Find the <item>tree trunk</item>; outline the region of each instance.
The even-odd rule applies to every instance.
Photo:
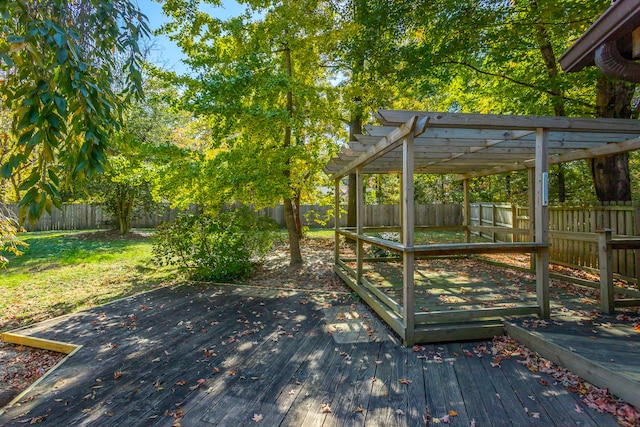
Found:
[[[355,227],[357,215],[356,208],[357,204],[356,187],[356,173],[348,174],[348,190],[347,213],[347,227]],[[349,126],[349,141],[357,141],[355,134],[362,134],[362,114],[359,112],[352,114],[351,120]],[[357,103],[357,100],[353,101]]]
[[[566,203],[566,192],[565,171],[564,164],[559,162],[558,167],[557,175],[558,185],[558,199],[559,203]]]
[[[303,264],[303,262],[300,250],[298,234],[295,228],[295,224],[293,204],[291,198],[285,198],[284,201],[285,223],[286,223],[290,248],[290,266],[299,266]]]
[[[300,191],[296,191],[294,199],[294,213],[295,217],[296,229],[298,236],[299,240],[303,239],[304,235],[301,222],[300,201]]]
[[[542,18],[536,0],[530,0],[530,5],[538,23],[534,28],[539,50],[547,71],[547,75],[549,82],[549,89],[552,94],[552,102],[555,116],[566,116],[564,100],[564,93],[561,81],[558,76],[559,72],[558,67],[558,63],[551,42],[551,38]],[[559,164],[557,177],[558,193],[559,202],[564,203],[566,199],[566,185],[564,177],[564,169],[561,163]]]
[[[617,155],[598,157],[587,160],[593,179],[597,196],[599,201],[631,201],[631,190],[628,153],[617,154]],[[613,81],[601,76],[597,81],[596,87],[597,91],[596,100],[596,117],[611,118],[631,118],[632,113],[631,104],[635,88],[634,85],[619,81]]]
[[[299,242],[299,234],[297,228],[291,197],[284,197],[285,222],[287,227],[290,249],[290,266],[298,266],[303,264]],[[283,50],[287,75],[291,80],[292,74],[291,53],[288,45],[286,42]],[[286,96],[286,107],[290,118],[293,118],[293,93],[289,87]],[[291,137],[292,131],[290,122],[285,126],[284,145],[284,150],[288,149],[291,145]],[[290,159],[287,159],[286,163],[287,168],[282,172],[288,180],[291,176]],[[290,190],[294,195],[295,193],[291,188]],[[285,30],[285,37],[287,33]]]
[[[118,202],[118,209],[117,216],[118,226],[118,230],[121,235],[125,235],[129,233],[130,229],[131,219],[131,214],[135,197],[133,193],[128,191],[125,188],[120,195]]]

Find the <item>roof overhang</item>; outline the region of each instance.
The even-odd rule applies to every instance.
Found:
[[[574,72],[579,71],[585,67],[594,64],[594,54],[597,48],[606,42],[614,40],[619,41],[631,35],[634,30],[640,26],[640,2],[637,0],[619,0],[614,3],[600,17],[559,59],[559,63],[565,72]]]
[[[335,179],[341,178],[361,167],[364,173],[402,173],[403,149],[402,140],[411,134],[414,141],[414,173],[456,174],[459,180],[531,168],[535,163],[536,129],[545,129],[549,130],[548,149],[549,164],[553,164],[630,151],[640,149],[640,121],[627,119],[600,119],[556,117],[467,114],[414,111],[382,110],[377,114],[382,126],[365,126],[366,134],[356,135],[357,141],[349,142],[342,150],[339,156],[331,160],[324,170]]]

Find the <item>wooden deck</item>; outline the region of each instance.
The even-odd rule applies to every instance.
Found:
[[[592,320],[583,320],[571,317],[550,322],[542,327],[533,327],[535,319],[520,319],[506,324],[506,332],[512,337],[557,364],[566,368],[595,385],[609,389],[612,393],[640,409],[640,334],[628,322],[620,321],[615,316],[600,315]]]
[[[450,417],[450,425],[504,426],[547,425],[616,426],[614,418],[589,409],[576,395],[513,360],[503,360],[498,367],[492,367],[492,356],[479,351],[491,345],[481,342],[455,343],[406,348],[368,310],[345,294],[313,293],[226,286],[165,288],[25,328],[21,334],[83,346],[0,417],[0,426],[10,426],[37,423],[54,426],[88,425],[219,426],[259,425],[270,426],[423,426],[428,412],[433,426],[437,418]]]

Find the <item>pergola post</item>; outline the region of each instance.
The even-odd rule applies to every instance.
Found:
[[[471,213],[470,204],[470,197],[469,182],[468,178],[463,180],[464,204],[463,219],[463,223],[465,230],[465,239],[466,243],[470,243],[471,237],[470,229],[471,221],[470,217]]]
[[[612,314],[615,309],[613,275],[613,266],[612,251],[608,248],[612,239],[612,230],[607,228],[596,230],[598,237],[598,246],[600,282],[600,307],[602,312],[606,314]]]
[[[399,192],[400,196],[399,207],[399,215],[400,225],[399,242],[404,243],[405,224],[403,220],[404,216],[404,201],[403,197],[404,191],[404,187],[403,174],[399,172],[398,176],[399,180]]]
[[[535,205],[536,203],[535,188],[536,184],[535,175],[535,168],[528,168],[528,192],[529,224],[529,237],[531,241],[536,241],[535,228],[535,215],[536,209]],[[535,252],[530,255],[530,267],[531,272],[535,272],[536,259]]]
[[[401,202],[402,206],[402,242],[405,248],[403,251],[403,313],[405,332],[404,339],[404,343],[407,347],[413,345],[415,341],[415,315],[414,300],[415,292],[414,269],[415,256],[413,251],[414,241],[415,210],[414,199],[414,138],[412,133],[403,138],[403,165]],[[412,248],[407,251],[406,248]]]
[[[356,170],[356,232],[358,236],[357,241],[356,256],[357,260],[356,281],[357,284],[362,284],[364,251],[363,242],[359,237],[363,234],[364,222],[364,199],[363,176],[363,169],[362,165],[359,165]]]
[[[340,253],[339,248],[340,237],[339,233],[340,209],[340,179],[336,179],[334,186],[334,228],[335,232],[334,253],[334,265],[338,266]]]
[[[535,239],[536,243],[541,243],[548,244],[548,148],[549,130],[545,128],[537,128],[536,132],[535,183]],[[549,247],[539,248],[536,254],[536,287],[537,301],[540,311],[540,317],[545,318],[550,317],[549,296]]]

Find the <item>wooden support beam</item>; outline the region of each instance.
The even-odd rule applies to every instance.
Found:
[[[548,157],[547,148],[549,129],[537,128],[536,135],[535,188],[535,242],[548,246]],[[545,247],[536,253],[536,286],[537,302],[540,309],[540,316],[543,318],[550,318],[549,283],[549,247]]]
[[[414,246],[415,232],[414,234],[415,220],[414,187],[414,140],[412,134],[408,134],[403,140],[403,163],[402,186],[402,214],[401,223],[403,224],[402,237],[402,241],[404,245],[410,247]],[[405,346],[412,346],[415,341],[415,311],[414,307],[415,289],[415,281],[414,277],[415,263],[415,256],[413,252],[403,251],[403,318],[405,330],[404,339]]]
[[[364,254],[363,241],[358,237],[363,234],[364,220],[364,195],[363,180],[362,165],[359,165],[356,169],[356,234],[358,235],[356,252],[357,262],[357,272],[356,283],[361,284],[363,273],[363,262]]]
[[[340,256],[340,244],[339,233],[340,225],[339,227],[340,213],[340,179],[335,179],[334,190],[334,236],[335,234],[334,243],[334,264],[338,263]]]
[[[470,228],[471,224],[470,218],[471,214],[470,203],[470,197],[469,180],[466,178],[463,182],[464,202],[463,225],[465,229],[465,241],[470,244],[471,238],[471,232]]]
[[[528,168],[528,205],[529,227],[529,236],[531,242],[535,241],[535,210],[535,168]],[[535,262],[536,258],[534,253],[531,253],[530,259],[530,263],[529,268],[532,273],[535,272]]]
[[[420,118],[416,117],[412,117],[389,134],[381,138],[379,142],[377,143],[364,153],[359,156],[344,167],[337,173],[333,175],[333,179],[341,178],[354,170],[358,166],[363,166],[393,150],[402,144],[403,138],[410,133],[414,136],[417,136],[424,132],[428,123],[428,118],[424,117]]]
[[[610,246],[610,243],[612,239],[612,230],[607,228],[595,231],[598,235],[598,256],[600,276],[600,303],[601,311],[606,314],[613,314],[615,307],[614,303],[613,270],[613,265],[612,250]]]
[[[556,154],[548,157],[548,162],[549,165],[591,158],[595,157],[612,155],[640,149],[640,138],[635,138],[626,141],[615,143],[603,144],[593,148],[573,150],[563,154]],[[534,166],[535,160],[527,160],[522,162],[514,162],[514,164],[497,166],[459,175],[454,178],[457,180],[462,180],[470,178],[474,178],[526,169]]]

